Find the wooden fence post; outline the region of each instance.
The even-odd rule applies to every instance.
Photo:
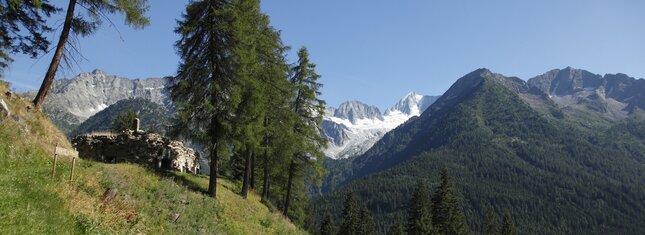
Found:
[[[54,154],[53,166],[52,171],[52,177],[51,175],[52,182],[54,180],[56,167],[57,159],[57,154]]]
[[[70,182],[74,181],[73,180],[74,174],[74,170],[76,157],[73,157],[72,160],[71,173],[70,178]]]
[[[56,148],[57,150],[58,144],[56,144],[53,163],[52,171],[52,175],[51,177],[52,181],[54,180],[56,167],[57,159]]]

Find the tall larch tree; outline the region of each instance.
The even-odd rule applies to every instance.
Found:
[[[46,18],[60,10],[45,0],[34,1],[30,0],[0,0],[0,77],[2,77],[2,72],[13,60],[9,54],[20,53],[26,54],[34,58],[42,53],[47,52],[50,43],[43,34],[53,31],[46,23]]]
[[[189,3],[176,31],[181,37],[176,43],[181,62],[176,76],[171,79],[170,96],[176,107],[176,118],[175,133],[181,135],[203,144],[208,148],[210,160],[210,174],[208,196],[216,197],[219,155],[230,152],[227,148],[232,137],[232,131],[231,121],[241,99],[240,83],[236,79],[234,50],[235,43],[232,27],[234,15],[232,4],[227,0],[202,0]]]
[[[483,223],[483,229],[482,234],[485,235],[495,235],[499,234],[499,219],[497,215],[494,211],[490,209],[486,209],[485,211],[485,215]]]
[[[279,165],[289,165],[288,158],[293,155],[295,148],[292,140],[294,135],[293,124],[295,120],[295,114],[291,108],[291,104],[295,94],[289,79],[289,66],[286,60],[285,54],[288,48],[282,44],[279,31],[265,24],[260,35],[263,39],[257,44],[258,56],[260,60],[261,72],[258,77],[263,85],[263,100],[265,102],[263,126],[260,130],[262,135],[261,153],[257,154],[260,158],[256,165],[262,167],[261,173],[262,183],[262,200],[270,200],[274,176],[282,174]]]
[[[70,35],[77,36],[87,36],[93,34],[101,25],[104,20],[109,20],[106,15],[117,13],[121,13],[125,15],[125,24],[137,28],[142,28],[149,25],[149,19],[145,14],[148,9],[148,4],[147,0],[69,0],[63,26],[54,54],[40,88],[33,102],[37,109],[41,107],[50,89],[62,60],[66,60],[69,66],[72,54],[79,51],[72,45],[67,45],[70,41]],[[77,12],[77,6],[81,11]]]
[[[387,232],[387,234],[392,235],[404,235],[405,233],[405,228],[404,226],[401,218],[397,216],[396,220],[395,221],[390,227]]]
[[[462,207],[458,199],[453,194],[453,186],[447,169],[444,165],[440,173],[440,183],[432,197],[432,212],[433,220],[432,220],[434,228],[441,234],[470,234],[471,232],[466,222]]]
[[[262,25],[265,21],[268,25],[268,18],[260,12],[260,4],[258,0],[232,0],[233,12],[232,32],[234,63],[235,70],[233,72],[240,87],[241,93],[241,101],[236,110],[232,121],[234,133],[233,138],[233,145],[237,153],[233,156],[243,157],[244,166],[242,183],[241,195],[246,198],[249,190],[251,178],[253,174],[252,167],[254,156],[261,145],[262,135],[261,128],[263,128],[265,101],[263,97],[263,91],[264,87],[259,78],[261,70],[256,46],[263,37],[260,37]]]
[[[506,211],[505,212],[502,221],[502,225],[499,231],[500,231],[499,234],[502,235],[516,235],[519,233],[518,232],[515,226],[511,217],[510,212]]]
[[[325,102],[318,97],[321,95],[320,88],[323,86],[317,81],[320,77],[315,71],[315,65],[309,61],[309,55],[307,49],[304,47],[298,51],[298,62],[292,69],[291,83],[295,91],[295,97],[293,100],[292,109],[296,116],[293,129],[295,134],[294,142],[297,146],[296,151],[289,162],[287,186],[284,203],[283,214],[289,216],[289,209],[292,202],[296,180],[306,172],[306,176],[309,176],[308,180],[312,183],[320,180],[318,176],[322,175],[322,169],[321,164],[323,156],[321,150],[326,144],[326,140],[320,135],[321,131],[319,125],[324,114]],[[307,196],[304,192],[304,180],[298,180],[299,185],[298,189],[301,193],[302,200]]]
[[[336,230],[333,219],[330,213],[328,211],[325,215],[321,224],[320,230],[320,234],[323,235],[334,235],[336,234]]]
[[[339,233],[341,235],[350,235],[359,234],[361,221],[360,220],[360,207],[355,195],[353,193],[349,193],[346,197],[343,208],[342,215],[342,222]]]
[[[279,32],[270,26],[269,17],[260,11],[260,3],[256,0],[239,0],[231,2],[235,8],[232,27],[234,45],[233,52],[235,56],[235,75],[241,87],[242,98],[234,117],[234,130],[233,145],[236,153],[233,161],[235,168],[242,162],[242,196],[246,196],[249,189],[254,188],[256,163],[257,156],[263,156],[263,199],[267,199],[270,193],[271,171],[275,171],[276,161],[281,159],[275,154],[279,152],[285,156],[290,156],[292,152],[288,146],[292,145],[294,135],[285,132],[292,132],[295,118],[294,111],[289,107],[294,96],[294,90],[288,78],[288,67],[284,54],[288,48],[282,45]]]
[[[366,205],[363,205],[360,212],[360,224],[358,234],[367,235],[375,235],[376,233],[376,226],[375,224],[372,216]]]
[[[419,235],[436,234],[432,224],[431,202],[429,189],[423,181],[420,181],[417,185],[408,206],[408,220],[406,228],[407,233],[413,235]]]

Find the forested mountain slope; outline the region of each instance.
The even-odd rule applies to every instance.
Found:
[[[68,135],[72,137],[81,134],[96,131],[104,131],[111,130],[115,118],[121,113],[132,111],[135,112],[140,120],[141,129],[160,133],[165,133],[171,125],[171,114],[162,106],[144,98],[132,98],[121,100],[95,114],[83,122]]]
[[[357,193],[375,215],[381,233],[397,215],[403,215],[414,185],[421,179],[437,182],[436,176],[440,168],[445,165],[453,176],[457,192],[462,195],[466,215],[472,228],[479,232],[484,209],[491,208],[498,212],[509,209],[521,234],[642,234],[645,229],[645,178],[645,123],[637,111],[630,111],[627,117],[610,123],[608,128],[594,130],[581,124],[580,120],[562,107],[518,78],[508,78],[481,68],[460,79],[438,100],[418,118],[411,120],[387,134],[366,153],[347,164],[344,172],[331,172],[340,187],[316,199],[313,205],[319,214],[329,209],[338,215],[340,209],[336,202],[349,191]]]

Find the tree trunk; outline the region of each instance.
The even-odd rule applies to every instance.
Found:
[[[288,181],[287,186],[287,192],[285,200],[285,204],[283,214],[284,216],[288,216],[288,212],[291,199],[292,189],[292,183],[295,171],[295,162],[293,159],[290,164],[289,171]]]
[[[264,153],[264,163],[263,182],[263,186],[262,199],[266,201],[270,200],[269,199],[270,193],[270,184],[269,157],[267,153],[267,151],[265,148]]]
[[[71,26],[77,0],[70,0],[69,3],[63,27],[55,52],[46,74],[39,90],[34,100],[33,101],[35,108],[40,109],[43,104],[48,93],[54,80],[55,76],[64,52],[64,48],[68,40],[71,28]]]
[[[217,181],[218,167],[218,161],[217,144],[213,143],[211,150],[210,172],[209,180],[209,184],[208,195],[211,197],[215,198],[216,196]]]
[[[264,162],[263,183],[263,185],[262,200],[269,201],[270,183],[269,158],[268,154],[269,142],[269,136],[265,133],[264,140],[264,150],[263,154]],[[269,124],[269,118],[268,118],[265,113],[264,126],[266,128],[268,128]]]
[[[249,174],[250,174],[249,184],[249,188],[253,190],[255,189],[255,154],[252,154],[250,160],[250,170]]]
[[[241,195],[243,198],[247,198],[248,193],[249,183],[251,176],[251,172],[250,174],[251,168],[252,149],[247,148],[247,155],[245,161],[245,165],[243,182],[242,186]]]

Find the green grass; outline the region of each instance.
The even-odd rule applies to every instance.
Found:
[[[57,165],[57,177],[51,181],[52,153],[54,145],[71,146],[62,133],[41,113],[27,108],[29,102],[15,97],[9,99],[5,96],[6,84],[0,84],[0,94],[18,119],[0,117],[0,234],[306,234],[278,213],[271,211],[261,202],[257,194],[253,193],[246,199],[239,196],[239,184],[225,179],[219,179],[217,200],[204,195],[208,185],[208,177],[167,171],[161,172],[130,164],[107,164],[77,159],[75,181],[69,183],[71,161],[61,157]],[[116,188],[117,197],[111,202],[102,201],[103,195],[108,188]],[[174,222],[173,215],[179,213],[179,218]]]

